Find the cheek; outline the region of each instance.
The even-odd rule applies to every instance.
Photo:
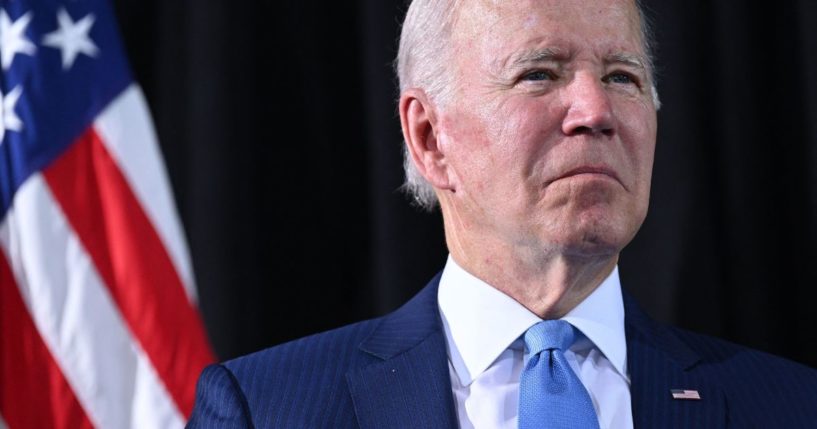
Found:
[[[521,97],[512,98],[492,112],[484,119],[489,125],[487,129],[487,136],[494,146],[494,169],[497,174],[516,173],[515,179],[526,181],[543,175],[548,155],[560,130],[559,114],[540,98]]]
[[[524,96],[497,98],[488,97],[483,94],[479,102],[467,101],[459,104],[462,108],[446,116],[443,122],[448,135],[447,155],[462,187],[462,191],[482,194],[482,198],[500,199],[509,202],[519,200],[529,201],[537,196],[548,172],[548,162],[554,139],[554,133],[560,132],[559,112],[555,110],[552,103],[547,103],[541,98],[533,98]]]
[[[491,173],[491,166],[494,162],[495,155],[490,152],[490,140],[480,122],[468,117],[459,115],[454,119],[447,121],[444,133],[438,141],[445,155],[449,171],[449,175],[456,192],[463,194],[475,194],[484,192]]]
[[[636,184],[640,188],[645,188],[648,192],[650,183],[653,164],[657,129],[654,110],[645,106],[631,106],[632,112],[625,116],[621,124],[621,139],[623,143],[630,169],[633,173]]]
[[[488,103],[469,103],[461,103],[465,106],[472,105],[472,109],[462,109],[447,117],[444,124],[448,136],[446,154],[454,168],[465,181],[491,175],[497,176],[512,166],[514,155],[518,153],[520,137],[520,127],[524,122],[510,115],[499,106]]]

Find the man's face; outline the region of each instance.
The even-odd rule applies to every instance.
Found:
[[[448,217],[456,217],[458,225],[518,250],[586,256],[615,254],[631,240],[646,216],[657,126],[646,56],[641,38],[637,9],[631,0],[574,1],[570,0],[520,0],[514,1],[468,0],[463,3],[452,35],[454,57],[449,68],[456,83],[453,99],[440,110],[437,143],[446,154],[448,170],[454,192],[445,194],[441,200]]]

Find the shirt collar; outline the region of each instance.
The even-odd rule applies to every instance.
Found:
[[[468,386],[494,362],[496,358],[530,327],[539,322],[540,318],[509,296],[491,286],[464,270],[449,256],[440,281],[438,299],[448,347],[448,354],[455,372],[463,386]],[[607,358],[619,373],[626,379],[626,340],[624,330],[624,309],[617,266],[596,290],[563,318],[582,332]]]
[[[609,276],[584,300],[562,318],[583,333],[604,355],[622,377],[629,382],[629,378],[626,371],[627,354],[624,307],[618,268],[617,265]]]

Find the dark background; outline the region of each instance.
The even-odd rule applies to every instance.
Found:
[[[202,312],[217,355],[223,359],[392,310],[418,290],[442,267],[446,256],[439,213],[425,214],[413,209],[397,189],[402,181],[399,126],[394,101],[397,96],[390,63],[395,54],[398,25],[405,9],[402,0],[291,1],[116,0],[115,5],[133,68],[149,100],[192,253]],[[650,215],[636,239],[623,253],[620,265],[623,283],[655,318],[746,344],[817,366],[817,270],[817,30],[817,2],[810,0],[768,2],[647,0],[657,36],[658,85],[662,100]]]

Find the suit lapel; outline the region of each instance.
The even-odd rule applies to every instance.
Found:
[[[379,359],[375,363],[347,374],[347,380],[357,416],[361,428],[395,428],[399,427],[446,428],[457,428],[457,422],[453,400],[444,336],[437,303],[438,275],[417,296],[386,318],[360,346],[361,351]]]
[[[725,397],[720,387],[710,378],[701,376],[694,368],[701,363],[700,357],[666,327],[652,320],[643,312],[629,295],[625,294],[625,324],[628,352],[628,368],[631,380],[631,396],[635,428],[721,428],[727,425],[727,410]],[[698,391],[701,400],[689,399],[674,399],[672,393],[673,389]]]

